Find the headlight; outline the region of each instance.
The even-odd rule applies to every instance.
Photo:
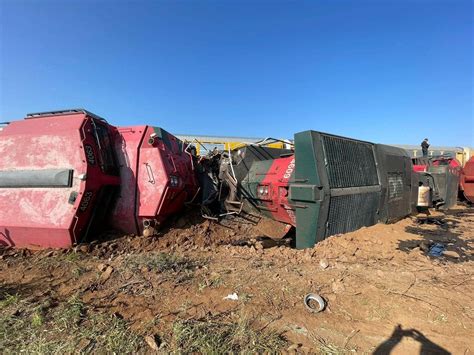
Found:
[[[177,187],[179,184],[179,177],[175,176],[170,176],[170,183],[171,187]]]
[[[257,187],[257,195],[258,197],[267,198],[269,197],[270,190],[268,185],[261,185]]]

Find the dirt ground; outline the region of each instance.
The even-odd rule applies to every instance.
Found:
[[[260,352],[281,350],[289,352],[339,354],[352,352],[385,354],[392,350],[394,354],[440,353],[466,354],[474,352],[474,207],[459,206],[453,210],[410,217],[391,225],[378,225],[347,234],[330,237],[309,250],[296,250],[261,237],[252,225],[238,217],[218,223],[202,219],[197,215],[172,221],[173,227],[154,237],[109,235],[109,240],[79,246],[69,251],[48,250],[38,251],[0,249],[0,348],[7,352],[118,352],[211,352],[215,350]],[[323,312],[313,313],[304,308],[303,297],[309,293],[317,293],[327,301],[327,307]],[[426,252],[438,241],[448,247],[443,256],[431,258]],[[224,299],[230,294],[237,299]]]

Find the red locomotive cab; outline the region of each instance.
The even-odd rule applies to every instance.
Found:
[[[421,157],[417,158],[412,158],[413,168],[414,172],[426,172],[428,168],[429,165],[431,165],[431,158],[424,157]]]
[[[107,124],[105,120],[85,110],[84,109],[29,114],[25,120],[12,122],[0,132],[0,217],[0,244],[8,246],[25,247],[42,247],[65,248],[83,240],[95,230],[96,222],[101,220],[101,215],[107,208],[111,191],[119,183],[118,172],[112,145],[114,127]]]
[[[433,165],[436,166],[449,166],[449,167],[453,172],[454,174],[454,171],[458,171],[461,169],[461,165],[459,161],[457,159],[453,158],[450,158],[441,157],[433,159]]]
[[[109,220],[110,224],[117,229],[129,233],[142,233],[147,227],[154,227],[158,225],[171,215],[180,211],[186,202],[193,200],[198,191],[198,185],[194,174],[193,159],[183,142],[161,128],[148,126],[137,126],[133,127],[122,127],[118,129],[120,137],[117,141],[116,149],[118,156],[122,183],[119,195]]]
[[[251,190],[249,194],[254,197],[255,201],[258,205],[258,207],[266,216],[278,221],[294,226],[296,226],[295,208],[291,204],[288,199],[289,191],[289,182],[293,179],[295,167],[295,159],[293,154],[289,156],[275,159],[270,162],[270,166],[266,163],[260,164],[256,163],[251,169],[247,178],[248,181],[243,182],[252,185],[252,181],[258,181],[252,187],[254,191]],[[254,179],[257,175],[264,176],[262,180]]]

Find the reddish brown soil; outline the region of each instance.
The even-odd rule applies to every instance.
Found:
[[[202,319],[210,315],[229,314],[250,316],[256,320],[255,326],[278,330],[291,343],[299,344],[299,350],[320,352],[329,350],[371,352],[378,348],[384,352],[394,346],[394,353],[405,354],[444,349],[455,354],[474,352],[474,208],[459,207],[446,213],[436,212],[428,217],[422,215],[402,220],[392,225],[378,225],[347,234],[329,238],[312,249],[300,251],[284,246],[274,246],[270,240],[258,240],[258,232],[249,224],[238,218],[233,221],[224,221],[222,225],[194,216],[187,220],[183,218],[173,222],[174,227],[159,236],[149,238],[128,236],[77,247],[70,251],[27,251],[5,250],[0,252],[0,287],[3,292],[34,295],[41,299],[63,300],[76,294],[89,306],[99,312],[116,313],[129,322],[139,334],[157,334],[166,338],[174,319]],[[198,261],[192,274],[173,278],[171,274],[157,272],[145,262],[136,270],[130,264],[155,252],[173,253]],[[310,292],[320,294],[328,303],[326,310],[317,314],[308,312],[304,307],[303,296]],[[449,256],[428,257],[425,252],[434,241],[447,244]],[[237,301],[222,299],[233,292],[239,296]]]

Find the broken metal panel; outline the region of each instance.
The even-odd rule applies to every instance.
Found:
[[[231,152],[232,154],[233,170],[237,181],[242,181],[248,174],[254,162],[265,161],[270,161],[281,157],[287,155],[291,155],[294,153],[292,151],[287,149],[273,148],[263,146],[247,145],[247,146],[237,149]]]

